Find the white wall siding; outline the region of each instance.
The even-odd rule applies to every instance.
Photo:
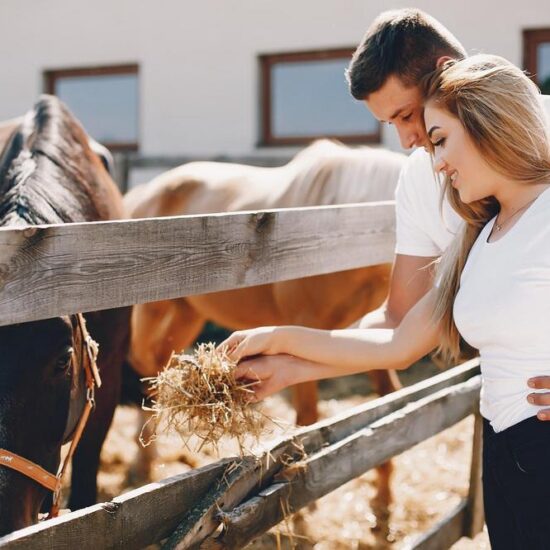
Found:
[[[213,155],[222,153],[244,155],[257,151],[259,119],[259,78],[257,54],[265,53],[353,46],[359,42],[368,25],[380,11],[401,6],[397,3],[378,0],[263,0],[161,0],[155,3],[131,0],[96,0],[92,3],[72,0],[1,0],[0,5],[0,64],[3,76],[0,91],[0,121],[26,111],[43,88],[43,71],[48,69],[129,63],[138,63],[140,68],[140,152],[144,154],[182,154]],[[501,54],[520,66],[522,59],[522,29],[550,26],[549,0],[526,0],[507,9],[500,0],[467,0],[451,3],[429,0],[417,0],[414,4],[438,18],[456,34],[471,53],[481,51]],[[384,144],[393,148],[399,147],[391,129],[383,132]]]

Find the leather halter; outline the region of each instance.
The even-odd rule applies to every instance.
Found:
[[[85,320],[82,314],[76,314],[77,322],[80,333],[80,357],[85,376],[86,392],[86,402],[76,426],[69,450],[62,463],[57,475],[52,474],[40,466],[25,458],[4,449],[0,449],[0,465],[17,471],[33,480],[47,489],[53,492],[53,499],[48,518],[57,517],[59,510],[59,503],[64,475],[80,440],[91,411],[95,405],[95,388],[102,386],[97,365],[98,344],[92,339],[87,330]]]

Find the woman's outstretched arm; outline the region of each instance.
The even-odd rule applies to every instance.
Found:
[[[231,358],[238,361],[258,355],[276,355],[283,354],[294,357],[299,360],[293,362],[290,358],[274,361],[253,359],[244,362],[238,371],[240,375],[248,374],[261,365],[272,367],[288,364],[283,375],[285,386],[305,381],[357,373],[375,369],[405,368],[435,348],[438,343],[439,327],[432,319],[436,291],[432,290],[411,309],[397,329],[366,329],[320,330],[294,326],[268,327],[235,332],[221,345],[226,347]],[[256,372],[258,378],[262,378],[262,373]]]

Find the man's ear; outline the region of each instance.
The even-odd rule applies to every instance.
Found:
[[[445,62],[455,59],[453,57],[449,56],[442,56],[438,58],[436,62],[436,68],[437,68],[441,67]]]

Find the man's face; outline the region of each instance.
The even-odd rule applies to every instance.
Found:
[[[424,123],[422,98],[419,89],[414,86],[406,88],[398,77],[391,75],[380,89],[370,94],[365,100],[366,105],[378,121],[394,125],[398,133],[402,148],[407,149],[426,145],[428,140]]]

